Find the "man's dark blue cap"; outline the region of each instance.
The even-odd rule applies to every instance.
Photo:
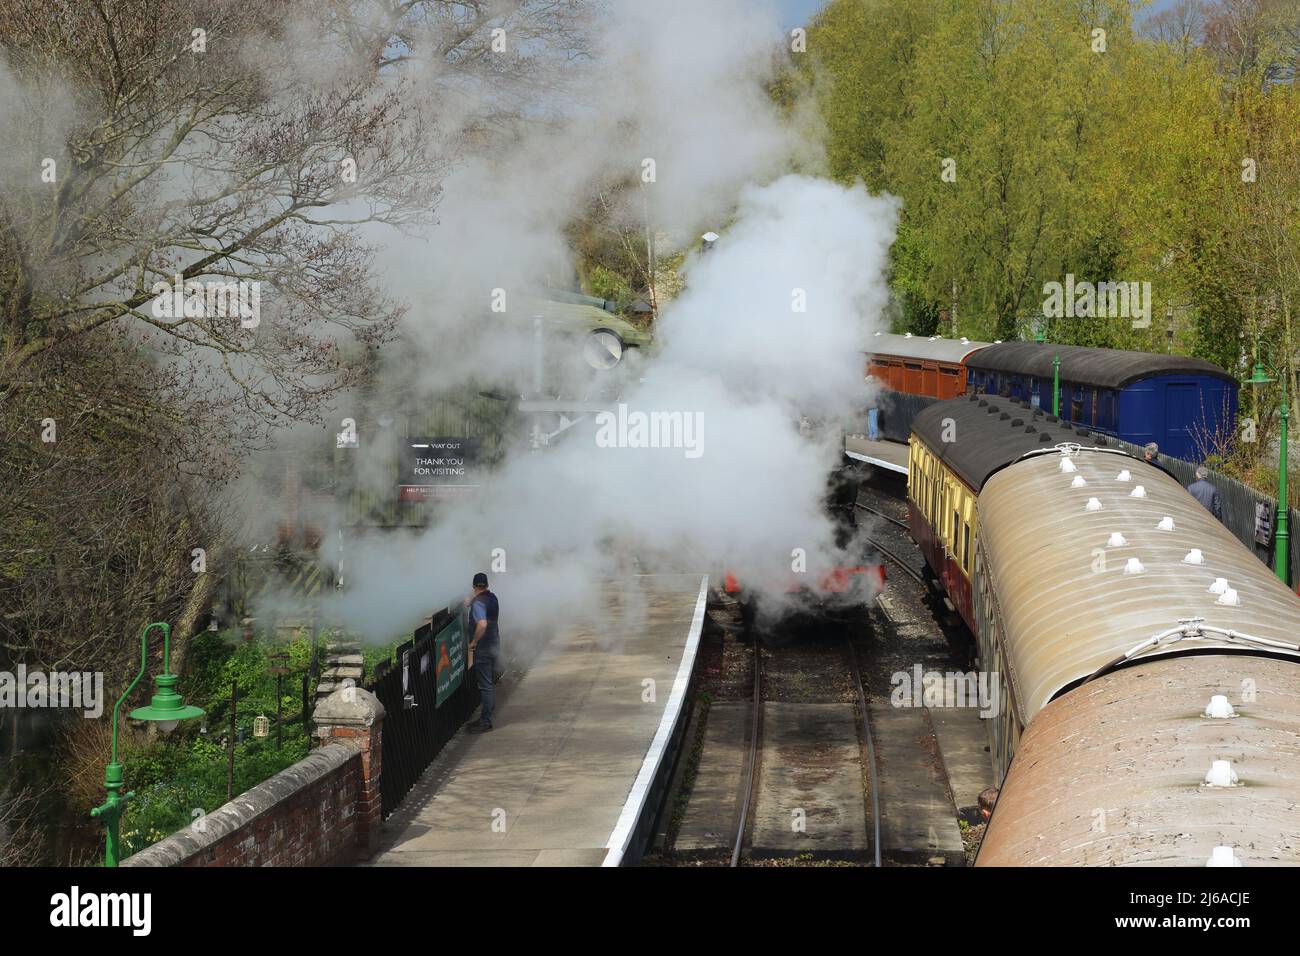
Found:
[[[488,587],[488,580],[486,574],[481,572],[475,574],[472,582],[474,587]]]

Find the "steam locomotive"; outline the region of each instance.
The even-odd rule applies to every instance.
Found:
[[[856,504],[861,475],[853,466],[843,466],[830,471],[822,507],[833,523],[835,553],[848,558],[809,578],[807,573],[778,574],[779,583],[766,582],[766,588],[746,586],[734,572],[728,570],[723,576],[725,592],[738,598],[744,630],[770,644],[787,643],[802,626],[819,623],[846,624],[860,621],[865,610],[884,588],[885,572],[883,561],[862,536],[858,525]]]

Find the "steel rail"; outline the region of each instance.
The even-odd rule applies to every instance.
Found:
[[[758,767],[758,758],[761,747],[762,723],[762,687],[761,642],[757,637],[753,637],[754,656],[753,671],[754,678],[751,726],[747,771],[743,777],[741,798],[730,866],[739,868]]]
[[[846,643],[853,675],[866,745],[872,822],[872,843],[874,864],[877,868],[881,867],[881,829],[876,761],[873,736],[871,730],[866,697],[853,639],[849,638]]]

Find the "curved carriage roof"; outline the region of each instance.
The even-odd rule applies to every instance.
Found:
[[[1231,846],[1243,866],[1300,864],[1300,829],[1293,810],[1300,801],[1300,761],[1296,760],[1295,732],[1300,725],[1300,664],[1257,657],[1212,655],[1154,661],[1108,674],[1069,693],[1047,706],[1025,732],[1001,791],[976,862],[980,866],[1205,865],[1217,845]],[[1230,759],[1242,786],[1212,789],[1202,784],[1213,760]],[[1213,694],[1225,694],[1239,713],[1235,718],[1208,719],[1202,715]],[[1256,690],[1253,700],[1242,701],[1243,684]]]
[[[1140,461],[1086,448],[1073,457],[1075,472],[1061,472],[1061,455],[1054,453],[1022,460],[992,476],[982,490],[976,503],[984,573],[998,598],[1001,645],[1021,720],[1028,725],[1054,696],[1159,633],[1179,626],[1180,619],[1201,618],[1209,625],[1289,644],[1300,642],[1300,600],[1263,563],[1166,472]],[[1167,644],[1159,651],[1144,651],[1140,659],[1162,654],[1237,648],[1263,654],[1263,649],[1216,636]],[[1208,588],[1221,577],[1237,592],[1240,606],[1224,606]],[[1202,551],[1203,564],[1188,564],[1183,560],[1193,548]],[[1129,559],[1140,561],[1141,573],[1125,573]],[[1126,543],[1111,547],[1111,535],[1119,532]],[[1086,510],[1090,497],[1099,500],[1100,510]],[[1158,529],[1166,516],[1174,522],[1171,530]],[[1130,471],[1128,480],[1120,480],[1121,468]],[[1084,478],[1084,486],[1072,487],[1077,476]],[[1132,496],[1140,484],[1146,495]]]
[[[935,337],[910,336],[881,332],[868,339],[865,350],[867,354],[940,361],[960,364],[969,354],[985,347],[987,343]]]
[[[1029,452],[1063,443],[1103,444],[1108,440],[1081,428],[1077,429],[1025,403],[1003,398],[970,395],[966,397],[936,402],[916,414],[912,430],[944,463],[977,492],[993,473]]]
[[[1063,381],[1109,388],[1121,388],[1135,381],[1155,376],[1178,374],[1204,375],[1235,383],[1235,377],[1216,365],[1203,359],[1184,356],[1036,342],[1005,342],[987,346],[967,362],[968,367],[1011,374],[1027,374],[1042,378],[1052,378],[1054,357],[1059,353],[1061,360],[1060,374]]]

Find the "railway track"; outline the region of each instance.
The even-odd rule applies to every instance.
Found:
[[[923,586],[927,583],[924,575],[908,562],[878,540],[868,537],[867,542],[880,551],[882,555],[888,559]]]
[[[788,741],[763,740],[768,720],[788,729],[812,717],[838,724],[841,740],[852,739],[856,752],[852,768],[841,764],[840,770],[851,769],[863,790],[863,818],[867,818],[866,847],[849,848],[841,857],[856,861],[867,851],[877,867],[881,861],[879,788],[875,746],[867,697],[852,636],[844,636],[841,643],[818,649],[813,667],[831,667],[852,679],[852,705],[842,699],[836,704],[771,700],[764,695],[763,647],[761,641],[753,642],[753,692],[750,699],[749,736],[732,840],[729,865],[736,869],[747,861],[765,860],[774,855],[774,848],[754,845],[754,832],[765,825],[755,817],[754,808],[763,803],[785,807],[789,802],[788,779],[763,780],[763,766],[779,767],[788,762],[800,763],[801,754],[791,754]],[[815,736],[801,745],[812,766],[818,763],[819,742]],[[790,650],[783,648],[771,650],[775,663]],[[835,714],[817,714],[815,708],[835,708]],[[801,661],[799,667],[810,666]]]
[[[882,867],[881,830],[881,818],[879,800],[879,785],[875,746],[870,723],[870,714],[854,641],[850,638],[847,643],[846,647],[853,673],[863,737],[867,752],[867,765],[871,820],[873,829],[871,840],[874,867]]]
[[[887,861],[931,865],[942,855],[947,866],[957,862],[956,847],[966,843],[967,859],[977,843],[978,831],[953,832],[953,814],[970,824],[979,818],[974,806],[981,788],[995,785],[987,752],[987,734],[976,712],[947,706],[884,707],[874,715],[876,744],[882,767],[896,767],[902,758],[912,774],[909,787],[900,787],[888,774],[881,787],[883,838]],[[873,636],[865,684],[875,700],[891,695],[900,676],[920,665],[923,672],[969,672],[973,667],[971,637],[943,594],[929,576],[909,532],[896,519],[873,529],[873,543],[887,562],[904,569],[871,610]],[[888,479],[863,482],[859,504],[863,510],[889,517],[902,506],[903,482]],[[928,781],[924,772],[927,754],[933,757]]]
[[[904,521],[887,514],[882,511],[859,502],[855,502],[855,507],[876,515],[897,526],[906,530],[908,529],[908,524]]]
[[[709,605],[687,755],[661,817],[657,854],[647,861],[650,865],[695,866],[962,865],[962,842],[956,821],[969,799],[956,804],[938,739],[953,740],[953,716],[917,705],[894,705],[891,698],[899,673],[910,676],[917,663],[925,669],[953,669],[958,663],[943,633],[942,606],[918,569],[915,550],[897,513],[902,504],[889,484],[862,494],[859,509],[887,519],[874,530],[872,544],[888,562],[904,569],[879,603],[845,626],[819,620],[777,647],[747,639],[738,604],[728,595],[716,592]]]
[[[761,641],[753,640],[753,683],[752,714],[746,768],[743,777],[743,791],[737,815],[737,821],[730,864],[732,868],[739,867],[749,823],[749,815],[757,775],[759,756],[761,751],[763,706],[762,695],[762,664]]]
[[[926,584],[925,578],[912,564],[901,557],[894,551],[876,538],[869,537],[865,539],[878,550],[889,560],[899,567],[912,578],[922,584]],[[854,507],[875,515],[906,531],[909,530],[906,522],[892,516],[883,511],[857,501]]]

